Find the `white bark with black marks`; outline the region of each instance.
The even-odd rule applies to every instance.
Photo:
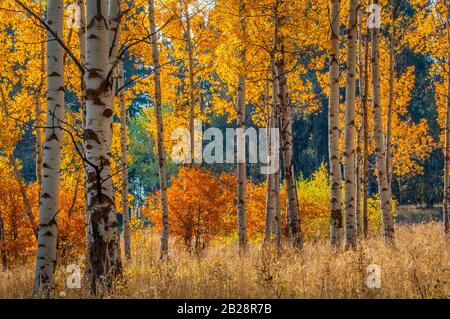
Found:
[[[60,183],[60,171],[62,140],[62,130],[58,127],[65,116],[64,103],[64,50],[51,34],[47,32],[47,114],[44,145],[43,147],[42,182],[39,200],[39,221],[38,244],[35,272],[33,295],[38,298],[49,298],[54,286],[54,277],[57,254],[57,228],[58,198]],[[48,0],[47,5],[47,24],[51,26],[58,36],[62,37],[63,25],[64,0]]]
[[[394,222],[392,212],[391,200],[386,165],[385,143],[382,125],[382,117],[380,105],[381,101],[380,83],[379,46],[380,28],[373,27],[371,31],[372,47],[371,53],[372,69],[372,88],[373,96],[372,100],[373,110],[374,135],[375,145],[376,163],[378,178],[378,188],[380,203],[382,214],[382,224],[384,237],[387,243],[391,244],[395,244],[395,237]],[[379,5],[379,0],[374,0],[373,5]]]
[[[107,290],[113,288],[114,280],[122,271],[117,217],[113,194],[113,189],[110,163],[111,159],[111,149],[113,104],[111,106],[112,80],[108,75],[110,70],[109,65],[109,44],[108,35],[109,25],[107,0],[92,0],[87,2],[86,8],[87,16],[87,45],[86,64],[87,70],[84,77],[86,88],[86,126],[84,132],[84,148],[86,153],[87,183],[87,206],[89,217],[89,257],[92,276],[92,292],[97,293],[96,284]]]

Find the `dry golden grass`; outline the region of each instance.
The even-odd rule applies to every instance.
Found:
[[[440,223],[430,223],[410,226],[397,226],[397,243],[395,248],[387,248],[381,238],[372,238],[366,241],[361,241],[357,250],[336,253],[331,250],[327,241],[307,242],[300,254],[285,250],[280,257],[262,250],[259,244],[251,245],[246,257],[240,257],[234,245],[226,245],[207,249],[200,255],[194,255],[172,247],[170,259],[164,263],[158,259],[158,240],[145,231],[135,234],[133,256],[132,262],[125,267],[124,281],[119,285],[113,295],[103,297],[118,298],[450,298],[450,262],[449,241],[444,238]],[[33,264],[15,267],[7,272],[0,272],[0,298],[30,298],[33,279]],[[381,289],[368,289],[366,285],[367,269],[368,264],[378,264],[382,269]],[[83,298],[89,297],[86,283],[82,283],[85,288],[79,289],[65,289],[66,297]],[[57,277],[56,298],[63,289],[64,267],[59,267]]]

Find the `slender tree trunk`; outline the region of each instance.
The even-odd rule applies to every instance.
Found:
[[[273,208],[274,227],[275,235],[275,240],[276,248],[279,255],[281,252],[282,229],[281,220],[280,195],[280,181],[279,156],[280,158],[279,149],[280,141],[276,140],[275,139],[275,143],[277,143],[278,149],[271,150],[271,158],[278,162],[275,173],[273,173],[273,187],[272,192],[274,193],[270,196],[274,199]],[[275,64],[272,58],[271,64],[272,82],[272,99],[271,122],[271,128],[278,131],[279,129],[280,118],[279,113],[279,98],[278,91],[279,87]],[[277,43],[277,32],[275,32],[275,43]],[[273,139],[276,137],[270,137]]]
[[[247,232],[246,209],[246,152],[245,131],[246,127],[245,122],[246,113],[245,109],[246,79],[245,73],[246,61],[245,38],[246,28],[245,5],[244,1],[240,0],[239,3],[239,19],[241,35],[243,42],[243,48],[239,54],[241,68],[237,81],[237,103],[236,107],[237,113],[237,214],[238,236],[239,248],[241,252],[245,251],[247,247]]]
[[[126,110],[124,93],[123,89],[119,92],[120,116],[120,125],[121,147],[121,155],[122,177],[122,206],[123,228],[124,244],[125,256],[128,261],[131,260],[131,247],[130,228],[129,221],[128,192],[128,174],[127,151],[127,117]],[[124,75],[123,62],[121,62],[119,66],[119,71],[118,84],[119,88],[122,88],[124,84]]]
[[[102,288],[109,290],[113,287],[115,277],[122,272],[117,215],[114,201],[110,162],[111,162],[111,149],[113,104],[111,106],[112,84],[109,59],[109,44],[108,35],[109,25],[107,0],[87,1],[86,11],[87,15],[87,48],[86,63],[87,71],[84,79],[86,87],[86,126],[84,132],[84,146],[87,165],[87,205],[89,217],[89,257],[92,274],[92,293],[97,295],[97,284],[101,283]]]
[[[185,32],[187,48],[188,58],[189,85],[189,120],[190,142],[190,153],[191,163],[194,163],[195,155],[195,127],[194,123],[195,117],[195,96],[194,67],[193,48],[192,44],[191,31],[191,18],[189,13],[188,4],[186,0],[181,0],[183,4],[183,8],[185,16],[186,22],[186,28]]]
[[[281,130],[282,148],[283,156],[286,187],[288,199],[289,229],[293,240],[294,247],[298,249],[302,247],[302,237],[300,225],[299,206],[297,194],[293,162],[292,139],[292,113],[291,106],[289,101],[287,83],[287,73],[285,69],[284,57],[276,63],[277,69],[278,84],[279,90],[279,95],[278,99],[280,103],[281,119]]]
[[[383,234],[387,243],[394,244],[395,240],[394,220],[392,215],[391,200],[386,168],[385,145],[383,133],[380,103],[381,99],[380,84],[379,45],[380,29],[376,26],[371,29],[372,45],[371,59],[372,63],[372,88],[373,96],[372,100],[373,108],[374,137],[375,141],[375,148],[378,179],[378,189],[382,214]],[[379,5],[379,0],[374,0],[373,5]]]
[[[79,44],[80,56],[79,60],[82,65],[86,65],[86,58],[87,52],[86,43],[87,39],[86,38],[87,31],[86,30],[86,7],[85,0],[78,0],[77,3],[80,9],[80,16],[78,33],[79,35]],[[83,76],[84,75],[80,74],[80,93],[79,95],[80,109],[82,121],[82,127],[84,131],[86,127],[86,103],[85,99],[86,95],[86,88]],[[86,242],[86,273],[90,274],[91,270],[90,269],[89,250],[90,252],[89,227],[89,213],[87,203],[87,197],[85,191],[85,220]],[[86,191],[88,188],[87,173],[86,175],[88,163],[83,162],[84,170],[84,187]]]
[[[158,149],[160,185],[161,195],[162,221],[161,248],[161,258],[163,259],[168,256],[169,232],[168,209],[167,187],[166,176],[165,158],[164,133],[163,135],[164,129],[162,113],[161,87],[160,80],[160,66],[159,62],[158,39],[156,32],[155,14],[154,5],[154,0],[149,0],[149,16],[152,47],[152,54],[154,71],[155,109],[157,124],[157,141]]]
[[[362,94],[362,119],[363,141],[363,161],[362,168],[363,166],[362,179],[363,205],[362,215],[362,219],[364,238],[368,238],[368,176],[369,164],[368,159],[369,153],[368,148],[369,144],[368,129],[368,98],[369,76],[368,72],[369,58],[369,30],[370,29],[366,28],[365,40],[364,45],[364,60],[362,70],[363,68],[363,79],[361,79],[361,83],[363,83],[361,94]]]
[[[355,150],[354,141],[355,119],[355,105],[356,83],[356,51],[357,29],[357,11],[360,0],[350,0],[347,33],[348,42],[347,53],[346,88],[345,105],[345,118],[344,141],[344,192],[345,198],[344,202],[345,248],[356,248],[357,240],[356,232],[355,203],[355,171],[354,158]]]
[[[60,170],[62,139],[62,132],[59,126],[65,116],[64,101],[64,50],[49,32],[47,35],[47,112],[43,158],[42,183],[40,193],[38,245],[35,274],[34,289],[34,296],[38,298],[49,298],[54,286],[54,276],[57,254],[57,225],[58,201],[60,178]],[[47,22],[60,37],[62,36],[64,5],[64,0],[48,0],[47,5]]]
[[[36,135],[36,143],[35,147],[36,155],[36,176],[37,182],[39,186],[39,192],[41,187],[42,181],[42,169],[43,159],[42,136],[42,129],[40,128],[42,120],[41,119],[41,114],[42,110],[41,99],[43,92],[45,77],[45,65],[46,57],[45,59],[46,51],[45,42],[41,42],[41,62],[40,73],[41,75],[39,84],[37,89],[35,98],[36,100],[35,115]]]
[[[32,226],[35,237],[38,239],[38,228],[39,228],[36,222],[36,219],[32,211],[32,207],[27,193],[25,183],[21,175],[20,174],[18,166],[12,154],[11,153],[8,157],[9,163],[13,169],[14,175],[15,178],[18,184],[20,193],[25,207],[25,212]]]
[[[450,53],[448,53],[447,60],[447,89],[446,106],[445,129],[444,163],[444,186],[443,209],[443,222],[444,234],[448,235],[449,231],[449,222],[448,209],[450,198],[450,178],[449,174],[450,152]]]
[[[355,214],[356,236],[358,237],[362,234],[361,229],[361,148],[361,144],[360,129],[357,129],[356,134],[356,143],[357,143],[355,155]]]
[[[339,140],[340,133],[339,124],[339,33],[340,0],[331,0],[331,16],[330,33],[331,51],[329,57],[329,80],[330,92],[328,114],[329,154],[330,176],[330,239],[331,245],[337,248],[340,246],[343,225],[342,220],[342,197],[341,180],[342,180],[340,159]]]
[[[391,157],[391,153],[390,149],[391,143],[392,119],[393,106],[394,88],[394,75],[395,71],[394,67],[395,61],[395,42],[396,32],[395,21],[396,1],[391,1],[391,27],[389,47],[389,84],[388,107],[387,115],[386,132],[386,167],[389,189],[391,191],[392,178]]]
[[[0,237],[1,247],[0,245],[1,254],[2,266],[4,271],[8,269],[8,265],[6,248],[5,237],[5,229],[3,219],[0,215]]]
[[[274,192],[274,173],[269,173],[266,178],[267,182],[266,201],[266,210],[265,231],[264,244],[266,245],[272,242],[272,236],[274,232],[274,207],[275,203]],[[267,163],[269,167],[271,167],[272,161],[272,140],[271,129],[273,128],[274,108],[272,107],[269,112],[269,117],[267,121],[267,138],[266,136],[267,144],[267,151],[268,159]],[[266,92],[266,96],[267,100],[266,104],[268,110],[269,106],[268,97],[269,95],[267,86]]]
[[[25,213],[30,221],[32,229],[36,239],[38,239],[38,226],[36,223],[35,217],[32,211],[31,204],[27,194],[23,179],[20,173],[16,162],[11,151],[7,156],[9,165],[12,167],[14,176],[18,184],[20,193],[22,198],[25,209]],[[2,110],[5,116],[8,117],[9,115],[7,103],[5,93],[0,85],[0,94]]]
[[[361,144],[362,146],[363,128],[362,108],[363,98],[363,92],[365,89],[364,84],[363,64],[362,31],[362,15],[361,8],[358,8],[357,17],[357,24],[358,36],[357,40],[358,50],[358,70],[359,78],[358,76],[359,94],[359,105],[360,107],[359,112],[360,124],[356,131],[356,139],[355,168],[355,181],[356,193],[355,208],[356,226],[357,230],[356,233],[359,238],[362,234],[361,205],[361,197],[363,178],[362,166],[363,162],[363,158]]]
[[[112,91],[110,104],[114,106],[114,101],[116,89],[117,80],[119,76],[118,71],[119,60],[117,54],[118,56],[118,44],[120,40],[120,15],[121,13],[119,0],[109,0],[108,14],[109,18],[108,40],[109,46],[109,69],[113,70],[112,75]]]

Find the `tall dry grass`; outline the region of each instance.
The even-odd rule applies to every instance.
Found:
[[[301,253],[296,253],[288,249],[284,250],[281,256],[262,250],[260,245],[252,244],[246,256],[239,256],[235,246],[231,245],[212,247],[199,254],[191,254],[173,246],[171,251],[170,260],[163,262],[159,260],[158,239],[145,230],[134,234],[132,262],[125,265],[124,277],[113,294],[102,297],[115,298],[450,298],[450,263],[449,240],[444,238],[441,225],[437,223],[429,223],[410,226],[403,225],[397,227],[397,242],[395,248],[386,247],[381,237],[361,241],[356,251],[333,252],[327,241],[306,242]],[[30,298],[33,279],[33,264],[12,267],[9,271],[0,271],[0,298]],[[84,281],[81,289],[64,289],[65,267],[59,266],[57,276],[55,297],[89,298],[88,285]],[[378,264],[381,268],[381,289],[370,289],[366,286],[367,268],[369,264]]]

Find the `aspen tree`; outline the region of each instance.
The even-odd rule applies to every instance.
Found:
[[[355,150],[354,141],[355,119],[355,105],[356,83],[356,51],[357,29],[357,11],[360,0],[350,0],[349,7],[349,14],[347,30],[347,36],[348,40],[347,53],[346,88],[345,101],[345,118],[344,141],[344,216],[345,248],[356,248],[356,244],[357,240],[356,231],[355,204],[355,173],[354,156]]]
[[[47,36],[47,113],[45,135],[43,150],[42,183],[40,191],[38,244],[33,293],[36,298],[49,298],[54,286],[54,277],[57,254],[57,226],[56,222],[58,210],[58,198],[60,182],[60,172],[62,137],[62,131],[59,126],[65,115],[64,102],[64,50],[48,31]],[[47,5],[47,24],[51,26],[58,36],[62,36],[64,5],[64,0],[48,0]]]
[[[92,293],[97,294],[97,283],[101,279],[103,288],[110,290],[113,286],[115,277],[122,272],[117,215],[113,195],[113,188],[111,174],[111,152],[110,148],[112,135],[112,122],[113,108],[111,104],[112,82],[109,58],[109,44],[108,35],[109,29],[108,4],[107,0],[86,1],[87,25],[87,43],[86,66],[87,70],[84,77],[86,88],[86,125],[83,133],[87,176],[87,208],[89,216],[89,257],[92,276]]]
[[[368,70],[369,66],[369,29],[366,28],[364,43],[364,59],[361,67],[362,71],[360,74],[361,79],[360,81],[362,85],[361,88],[361,110],[363,138],[362,173],[361,179],[363,197],[362,222],[364,236],[367,240],[368,234],[368,179],[369,161],[368,163],[369,151],[368,147],[369,145],[368,116],[368,98],[369,78],[369,74]]]
[[[284,174],[288,199],[288,203],[289,227],[293,242],[294,247],[299,248],[302,246],[302,240],[300,224],[299,207],[294,170],[292,155],[292,107],[289,101],[287,85],[287,73],[284,64],[284,58],[282,58],[277,65],[277,70],[279,93],[278,91],[280,107],[282,148],[284,165]]]
[[[342,235],[342,210],[341,169],[339,143],[339,134],[340,136],[339,122],[339,33],[340,0],[331,0],[330,35],[331,49],[329,57],[329,81],[330,91],[328,113],[329,156],[330,172],[330,241],[332,246],[339,247]]]
[[[379,198],[382,214],[383,234],[387,243],[394,244],[395,240],[394,222],[393,220],[391,202],[386,166],[385,144],[382,124],[382,120],[380,104],[381,100],[380,83],[380,69],[379,48],[380,26],[374,24],[371,28],[371,35],[372,45],[371,50],[372,72],[372,100],[373,112],[374,134],[377,173]],[[379,0],[373,0],[372,4],[375,6],[379,6]]]
[[[190,153],[191,163],[194,163],[195,155],[195,127],[194,123],[195,117],[195,97],[194,66],[193,47],[192,43],[191,20],[189,9],[188,1],[184,0],[181,0],[183,7],[184,17],[186,21],[185,32],[187,55],[188,53],[188,60],[189,82],[189,121],[190,143]]]
[[[124,84],[124,73],[123,62],[119,62],[118,81],[118,88],[120,89],[119,96],[120,118],[120,144],[121,148],[122,190],[122,208],[123,228],[124,246],[124,250],[125,256],[128,261],[131,259],[131,243],[129,218],[128,195],[128,169],[127,154],[128,156],[127,147],[127,118],[125,100],[124,92],[123,88]]]
[[[445,136],[444,157],[444,185],[443,216],[443,220],[444,234],[448,235],[449,231],[449,222],[448,209],[450,198],[450,178],[449,174],[450,156],[450,71],[448,71],[450,66],[450,51],[447,57],[447,70],[448,74],[447,77],[447,91],[445,113],[445,126],[444,131]],[[450,36],[449,38],[449,44],[450,42]]]
[[[300,223],[299,206],[296,187],[296,183],[292,155],[292,107],[289,98],[287,82],[288,80],[288,74],[285,63],[285,50],[283,41],[283,37],[279,34],[279,29],[285,18],[280,15],[279,7],[283,0],[275,0],[273,8],[275,28],[274,43],[274,50],[273,54],[277,88],[277,100],[278,104],[277,108],[280,113],[282,153],[283,157],[284,171],[288,201],[287,206],[287,216],[288,220],[287,229],[292,237],[292,243],[295,248],[299,249],[302,245],[302,239]]]
[[[392,177],[391,156],[391,152],[392,120],[394,89],[395,56],[396,18],[396,0],[391,0],[390,2],[391,16],[389,38],[389,83],[388,106],[387,114],[386,135],[386,169],[389,187],[390,192],[391,191]]]
[[[43,93],[44,88],[45,76],[45,62],[46,48],[45,43],[46,42],[42,41],[41,46],[41,64],[40,68],[41,74],[39,83],[35,95],[36,105],[35,109],[36,139],[35,151],[36,153],[36,178],[40,189],[42,182],[42,170],[43,158],[42,135],[42,129],[40,128],[42,120],[41,119],[42,108],[41,97]]]
[[[274,201],[273,204],[273,210],[275,234],[275,240],[277,252],[280,253],[281,251],[282,228],[281,219],[280,196],[280,170],[278,166],[273,176],[273,190],[270,190],[273,192],[272,197]],[[274,63],[271,61],[272,69],[272,101],[271,122],[271,126],[274,130],[278,130],[280,121],[279,113],[278,90],[279,86]],[[273,159],[276,155],[279,158],[274,160],[279,161],[280,154],[274,150],[271,155]],[[275,142],[279,143],[279,141],[275,141]]]
[[[154,87],[155,95],[154,99],[157,124],[157,139],[158,157],[160,184],[161,200],[162,222],[161,244],[160,251],[160,255],[162,259],[167,258],[168,254],[169,234],[168,205],[165,158],[164,133],[164,128],[162,112],[162,107],[160,75],[160,69],[158,45],[158,35],[156,31],[154,0],[148,0],[149,10],[149,18],[152,47],[152,53],[154,76]]]
[[[239,53],[241,68],[237,81],[237,100],[236,104],[237,116],[237,214],[238,236],[239,247],[240,251],[245,251],[247,246],[247,232],[246,209],[246,153],[245,130],[245,120],[246,116],[245,105],[246,101],[245,100],[246,88],[245,84],[246,78],[245,72],[246,62],[246,52],[245,48],[246,44],[246,5],[244,0],[239,0],[239,18],[242,46]]]
[[[448,235],[450,229],[449,222],[448,209],[450,198],[450,171],[449,173],[450,165],[450,27],[447,18],[445,21],[446,38],[447,42],[447,50],[449,50],[447,56],[447,91],[445,105],[445,120],[444,133],[445,137],[444,148],[444,183],[443,206],[443,222],[444,234]],[[450,3],[446,1],[447,16],[449,15],[450,9]]]

